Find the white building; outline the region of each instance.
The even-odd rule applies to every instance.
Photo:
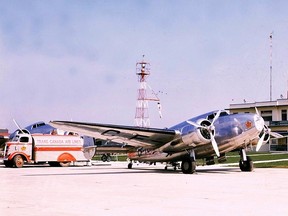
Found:
[[[231,113],[255,113],[255,107],[257,107],[258,111],[265,121],[265,123],[271,130],[271,131],[279,133],[284,136],[288,136],[288,120],[287,116],[288,108],[288,99],[278,99],[275,101],[268,101],[251,103],[231,104],[229,109]],[[266,144],[261,147],[260,151],[288,151],[287,137],[279,139],[272,139]]]

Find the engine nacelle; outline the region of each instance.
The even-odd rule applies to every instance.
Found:
[[[199,119],[196,123],[201,126],[204,126],[196,128],[192,131],[181,137],[184,144],[191,146],[193,146],[193,144],[200,144],[198,143],[206,144],[210,142],[211,142],[211,136],[209,130],[206,128],[208,127],[212,124],[211,123],[209,120],[205,119]],[[212,132],[213,136],[215,135],[215,131],[213,129]]]

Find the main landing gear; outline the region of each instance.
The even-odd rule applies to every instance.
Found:
[[[239,168],[240,166],[241,171],[249,172],[253,171],[254,167],[254,165],[252,160],[248,155],[247,157],[245,149],[241,149],[239,153],[240,155]]]
[[[133,164],[131,160],[128,165],[128,169],[132,169]]]
[[[183,159],[181,165],[181,169],[184,174],[191,174],[195,173],[196,169],[196,165],[195,154],[194,150],[191,150],[185,159]]]
[[[182,172],[185,174],[191,174],[195,173],[196,169],[196,162],[194,158],[187,158],[183,160],[182,159],[181,168]]]
[[[184,174],[192,174],[196,172],[196,166],[195,153],[192,149],[191,151],[187,151],[188,154],[184,157],[183,158],[181,164],[181,169]],[[167,162],[169,163],[165,166],[165,170],[167,170],[169,166],[175,167],[174,168],[175,171],[178,168],[180,168],[180,166],[178,162]],[[128,169],[132,169],[133,164],[131,159],[129,159],[128,168]],[[152,164],[154,163],[153,161]]]
[[[196,165],[195,154],[193,150],[192,152],[190,152],[189,156],[187,155],[188,156],[184,158],[181,163],[181,167],[180,164],[177,162],[173,162],[165,166],[165,170],[167,170],[169,165],[175,168],[173,169],[176,170],[177,168],[181,168],[181,171],[185,174],[192,174],[196,172]]]
[[[108,153],[109,154],[104,154],[101,156],[101,160],[104,162],[108,161],[106,162],[108,162],[112,161],[110,160],[112,159],[110,154]]]
[[[165,167],[165,170],[168,170],[169,167],[173,167],[174,170],[180,169],[180,163],[176,162],[170,162],[172,163],[167,163]]]

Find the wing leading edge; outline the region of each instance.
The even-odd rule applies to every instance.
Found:
[[[54,127],[62,130],[74,132],[84,135],[97,138],[99,139],[108,140],[129,145],[135,147],[156,148],[161,146],[167,143],[179,138],[181,136],[180,132],[176,130],[166,129],[146,128],[142,128],[130,126],[114,125],[107,124],[89,123],[80,122],[62,121],[51,121],[49,124]]]

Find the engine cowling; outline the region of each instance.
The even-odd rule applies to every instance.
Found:
[[[203,137],[203,139],[209,140],[209,141],[211,140],[211,136],[207,128],[199,128],[198,131],[199,131],[199,135]],[[211,126],[211,122],[209,120],[205,119],[201,120],[199,121],[201,122],[197,122],[198,124],[202,126],[207,127]],[[213,137],[215,134],[215,130],[212,130]]]
[[[211,142],[211,137],[208,129],[207,129],[210,125],[211,127],[211,122],[209,120],[205,119],[201,119],[196,122],[198,125],[203,126],[196,129],[190,133],[187,134],[182,137],[182,141],[187,145],[193,146],[193,144],[197,144],[201,143],[205,144]],[[212,134],[215,135],[215,130],[212,130]]]

